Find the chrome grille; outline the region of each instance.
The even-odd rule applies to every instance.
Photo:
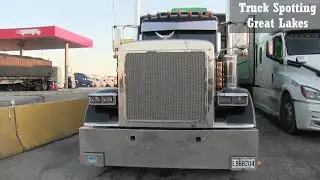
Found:
[[[128,53],[126,57],[125,66],[125,84],[126,118],[129,120],[143,120],[152,121],[156,120],[177,121],[191,121],[204,120],[206,117],[206,94],[207,90],[206,79],[206,65],[207,57],[204,52],[150,52],[146,53]]]

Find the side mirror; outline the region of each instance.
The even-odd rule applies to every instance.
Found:
[[[239,56],[244,57],[248,56],[248,49],[246,48],[242,50],[239,50],[239,54],[238,52]]]
[[[113,28],[113,51],[116,52],[116,51],[121,44],[121,29]]]
[[[247,29],[243,29],[243,32],[245,33],[234,33],[237,35],[231,40],[235,42],[234,47],[235,47],[233,51],[236,55],[244,57],[244,56],[248,56],[248,47],[250,42],[249,41],[249,34]],[[248,27],[244,27],[242,28],[246,28]]]
[[[242,41],[241,39],[242,43],[240,43],[240,46],[244,47],[248,47],[250,42],[249,41],[249,32],[245,32],[244,34],[243,32]]]
[[[234,45],[235,46],[243,48],[247,48],[248,47],[250,43],[249,39],[250,35],[249,30],[247,26],[240,26],[239,28],[239,32],[235,33],[232,33],[234,37],[232,37]]]
[[[246,48],[238,48],[233,51],[235,54],[236,55],[241,57],[245,57],[248,56],[248,49]]]

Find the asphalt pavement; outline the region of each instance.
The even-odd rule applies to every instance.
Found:
[[[25,153],[1,160],[0,163],[0,180],[98,180],[305,180],[320,180],[320,158],[319,147],[320,133],[315,132],[311,133],[303,133],[297,136],[291,136],[284,133],[282,129],[277,127],[271,119],[257,112],[258,127],[260,131],[260,159],[263,163],[262,167],[256,171],[248,172],[235,172],[216,170],[184,170],[133,168],[106,168],[88,167],[80,165],[78,161],[79,147],[78,136],[73,136],[37,149]]]

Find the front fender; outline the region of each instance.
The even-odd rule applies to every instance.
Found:
[[[293,100],[296,101],[305,101],[305,99],[302,94],[301,91],[300,86],[301,86],[300,82],[294,79],[289,76],[284,76],[283,80],[284,78],[283,84],[280,89],[280,102],[285,92],[288,92]]]
[[[292,96],[293,93],[291,87],[287,85],[283,85],[281,88],[280,97],[280,103],[285,92],[287,92]],[[292,98],[294,99],[293,96]]]

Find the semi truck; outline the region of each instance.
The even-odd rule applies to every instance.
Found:
[[[38,91],[45,90],[50,90],[50,80],[52,77],[52,63],[51,61],[40,58],[31,57],[5,54],[1,53],[0,56],[0,90],[34,90]]]
[[[314,29],[278,29],[269,33],[257,33],[257,30],[249,27],[247,33],[249,38],[248,56],[242,57],[238,63],[239,81],[241,86],[249,89],[252,94],[255,106],[270,115],[276,117],[277,121],[284,129],[289,134],[296,134],[300,131],[320,131],[320,125],[320,61],[318,60],[320,56],[320,30]],[[249,17],[255,20],[259,19],[259,16],[253,15]]]
[[[124,27],[135,27],[133,26],[120,26],[114,27],[115,34],[114,39],[115,44],[114,49],[117,62],[118,84],[117,88],[107,88],[89,95],[89,101],[83,125],[79,130],[80,154],[79,159],[81,164],[101,167],[109,166],[164,168],[250,170],[254,170],[262,164],[258,159],[259,133],[256,123],[254,106],[251,96],[248,90],[239,87],[237,81],[237,55],[228,52],[223,54],[219,22],[219,18],[204,8],[176,8],[171,11],[145,15],[141,17],[140,25],[137,26],[139,39],[134,42],[121,44],[120,35]],[[243,54],[243,48],[238,48],[237,54]],[[225,38],[230,38],[227,32]]]

